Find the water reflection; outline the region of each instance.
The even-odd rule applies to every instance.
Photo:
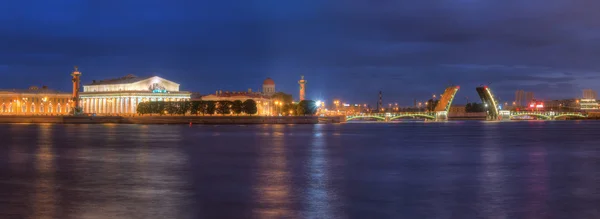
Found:
[[[527,166],[530,171],[527,178],[527,196],[526,210],[528,213],[528,218],[548,218],[546,206],[547,206],[547,188],[548,172],[546,160],[546,150],[539,144],[535,144],[530,147],[528,157],[529,164]]]
[[[53,135],[52,133],[53,129],[53,125],[40,125],[37,140],[38,151],[36,152],[35,167],[37,173],[36,175],[35,184],[33,189],[34,191],[31,203],[32,213],[30,218],[35,219],[50,219],[55,218],[56,205],[58,202],[56,195],[55,175],[56,169],[54,162]]]
[[[482,164],[480,172],[480,176],[481,189],[479,197],[479,209],[482,215],[478,215],[484,218],[508,218],[506,206],[507,200],[506,179],[509,175],[505,172],[504,165],[504,153],[502,149],[502,145],[498,140],[498,135],[497,124],[489,124],[484,126],[484,137],[481,152],[481,160]]]
[[[258,181],[255,190],[256,195],[259,206],[254,212],[256,218],[293,218],[295,215],[291,208],[290,191],[290,176],[287,164],[285,137],[283,133],[285,126],[279,125],[277,126],[272,126],[271,134],[271,138],[265,139],[263,147],[259,147],[260,152],[258,172],[256,177]],[[263,129],[270,129],[270,126],[262,126]]]
[[[599,218],[600,194],[599,139],[593,130],[598,123],[536,123],[513,123],[373,124],[270,126],[171,126],[29,125],[0,125],[0,156],[0,218],[55,218],[64,219],[121,218],[342,218]]]
[[[332,218],[332,214],[330,204],[330,196],[331,191],[328,190],[328,170],[329,168],[327,156],[326,134],[323,130],[325,126],[321,125],[316,125],[313,129],[312,141],[310,145],[310,156],[308,172],[309,178],[308,188],[306,200],[307,206],[308,204],[307,218]]]

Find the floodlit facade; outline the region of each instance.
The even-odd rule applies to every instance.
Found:
[[[580,109],[585,111],[588,110],[598,110],[599,108],[599,104],[598,104],[596,99],[582,99],[579,101]]]
[[[89,84],[83,86],[83,92],[80,93],[80,105],[83,109],[84,113],[103,114],[135,114],[139,103],[149,101],[189,101],[192,93],[179,90],[180,85],[176,83],[157,76],[145,77],[139,77],[132,75],[128,75],[123,77],[114,79],[95,81]]]
[[[249,99],[254,100],[257,104],[257,115],[273,115],[274,104],[270,96],[264,94],[259,92],[233,92],[225,91],[227,92],[218,91],[214,94],[202,96],[202,100],[209,101],[234,101],[239,100],[243,102]]]
[[[211,101],[232,101],[239,100],[243,102],[249,99],[253,100],[257,103],[258,115],[275,115],[276,108],[281,106],[276,106],[271,97],[276,93],[275,86],[275,82],[270,78],[268,78],[263,81],[262,92],[254,92],[249,88],[247,92],[225,91],[216,91],[215,94],[206,95],[201,97],[202,100]]]
[[[62,115],[69,114],[71,109],[70,104],[72,100],[71,97],[71,93],[57,91],[43,87],[32,86],[28,89],[16,89],[0,90],[0,115]]]

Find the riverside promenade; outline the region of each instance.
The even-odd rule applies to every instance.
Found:
[[[25,116],[11,115],[9,116],[0,116],[0,123],[41,123],[64,124],[102,124],[106,123],[119,124],[205,124],[306,124],[329,123],[342,123],[346,121],[345,117],[341,116],[330,116],[326,117],[310,116]]]

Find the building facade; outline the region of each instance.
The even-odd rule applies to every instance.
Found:
[[[28,89],[22,89],[0,90],[0,115],[62,115],[69,114],[71,110],[71,104],[72,98],[71,93],[57,91],[49,89],[46,86],[40,87],[33,86]]]
[[[529,104],[535,101],[534,93],[532,92],[525,92],[525,104],[521,106],[526,106],[531,105]]]
[[[257,115],[274,115],[274,111],[275,107],[271,97],[260,92],[252,92],[250,91],[246,92],[242,92],[218,91],[214,94],[206,95],[202,97],[202,100],[209,101],[234,101],[238,100],[243,102],[249,99],[254,100],[257,104]]]
[[[589,99],[587,100],[591,99],[596,100],[598,99],[598,95],[597,92],[591,89],[587,89],[583,90],[583,98],[581,99]]]
[[[599,110],[599,105],[596,99],[580,99],[579,101],[580,109],[583,111],[595,111]]]
[[[101,114],[135,114],[139,103],[149,101],[189,101],[191,93],[179,89],[180,85],[176,83],[157,76],[145,77],[139,77],[132,75],[128,75],[120,78],[97,81],[91,83],[83,86],[83,92],[79,93],[80,105],[83,109],[84,113]]]
[[[270,78],[268,78],[263,81],[262,92],[254,92],[249,88],[247,92],[231,91],[216,91],[215,94],[205,95],[201,97],[202,100],[211,101],[232,101],[239,100],[243,102],[249,99],[253,100],[257,103],[258,115],[275,115],[279,106],[273,101],[272,97],[276,92],[275,86],[275,82]]]
[[[512,105],[521,106],[525,106],[528,104],[523,100],[525,100],[524,95],[525,97],[525,92],[522,90],[517,90],[515,93],[515,104]]]
[[[275,81],[270,78],[268,78],[264,80],[262,90],[263,88],[263,94],[269,96],[271,96],[276,93],[275,86]]]

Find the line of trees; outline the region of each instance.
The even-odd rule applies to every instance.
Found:
[[[239,100],[233,101],[192,101],[170,102],[157,101],[153,102],[143,102],[138,104],[137,109],[137,113],[141,115],[151,114],[168,115],[185,115],[189,114],[194,115],[215,115],[213,114],[228,115],[232,114],[237,115],[243,114],[246,115],[255,115],[258,111],[257,104],[253,99],[249,99],[243,102]],[[309,100],[303,100],[296,104],[290,103],[284,105],[279,108],[275,108],[277,111],[282,110],[281,115],[313,115],[317,113],[318,106],[317,108],[315,101]]]
[[[167,115],[184,115],[188,114],[197,115],[212,115],[217,114],[226,115],[230,114],[241,115],[239,114],[254,115],[258,112],[257,103],[253,100],[249,99],[243,102],[239,100],[233,101],[192,101],[170,102],[157,101],[153,102],[143,102],[138,104],[137,109],[137,113],[141,115],[150,114]]]

